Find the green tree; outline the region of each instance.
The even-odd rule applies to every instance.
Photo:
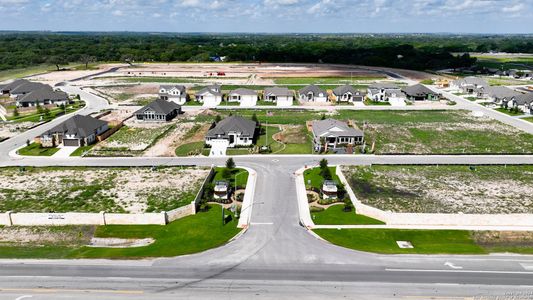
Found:
[[[217,123],[221,121],[222,119],[220,115],[217,115],[215,118],[215,123]]]
[[[328,161],[326,159],[322,159],[321,161],[320,159],[319,165],[321,169],[329,168],[328,167]]]
[[[234,161],[233,158],[232,159],[231,157],[227,159],[226,164],[226,168],[231,170],[232,169],[236,168],[234,167],[236,166]]]
[[[68,63],[68,61],[66,57],[62,55],[56,55],[48,57],[47,62],[47,63],[55,65],[58,72],[60,69],[60,65],[67,65]]]
[[[252,118],[251,116],[251,120],[257,123],[259,123],[258,117],[257,117],[256,113],[253,113]]]
[[[84,54],[80,56],[80,61],[85,65],[85,69],[88,69],[88,64],[96,61],[96,58],[93,56],[86,54]]]
[[[43,111],[45,117],[47,117],[47,118],[51,116],[51,112],[50,111],[46,106]]]

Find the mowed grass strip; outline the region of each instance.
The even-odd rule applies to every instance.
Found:
[[[208,211],[180,219],[164,226],[154,225],[112,225],[96,227],[95,237],[135,239],[150,238],[156,239],[154,243],[148,246],[133,248],[97,248],[82,246],[57,246],[52,243],[45,245],[35,246],[30,244],[26,245],[10,245],[4,244],[0,245],[0,258],[39,258],[60,259],[67,258],[71,259],[88,258],[129,259],[138,259],[152,257],[168,257],[196,253],[220,246],[226,243],[241,230],[236,227],[238,222],[229,211],[225,211],[225,215],[231,215],[231,221],[223,225],[221,207],[217,205],[211,205]]]
[[[344,204],[337,204],[339,205],[334,205],[322,211],[318,212],[312,212],[311,215],[313,222],[317,225],[381,225],[386,224],[380,221],[363,215],[357,214],[353,211],[344,212]]]
[[[469,231],[447,230],[408,230],[386,229],[315,229],[314,232],[324,239],[336,245],[356,250],[370,252],[386,254],[486,254],[487,250],[475,243],[471,236]],[[397,245],[396,241],[409,241],[415,247],[412,249],[402,249]]]

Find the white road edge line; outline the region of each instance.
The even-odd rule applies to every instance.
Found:
[[[430,272],[453,273],[474,273],[497,274],[514,274],[533,275],[533,272],[515,271],[504,271],[482,270],[446,270],[440,269],[442,270],[436,269],[388,269],[388,268],[384,271],[391,272]]]

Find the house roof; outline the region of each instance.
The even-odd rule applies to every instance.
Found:
[[[160,99],[156,99],[142,108],[135,112],[135,114],[141,114],[145,112],[145,111],[149,109],[153,110],[156,114],[161,114],[166,115],[170,113],[175,110],[180,110],[181,106],[172,101],[168,101]]]
[[[454,84],[457,85],[474,85],[478,86],[487,87],[490,85],[488,83],[485,79],[473,76],[469,76],[464,78],[453,81]]]
[[[299,94],[307,94],[311,92],[312,93],[315,95],[321,94],[321,93],[325,95],[327,94],[326,91],[319,87],[315,85],[309,85],[299,90]]]
[[[63,100],[68,100],[68,94],[62,91],[54,91],[46,86],[42,88],[31,92],[22,96],[17,102],[23,103],[44,102],[44,100],[56,100],[54,101]]]
[[[94,133],[98,128],[107,124],[107,122],[88,116],[80,115],[76,115],[47,131],[42,135],[49,135],[57,133],[65,134],[74,135],[78,138],[85,138],[90,135]]]
[[[52,87],[49,86],[41,83],[35,82],[26,81],[19,84],[15,87],[11,89],[10,90],[10,94],[24,94],[28,93],[45,88],[52,90]]]
[[[421,84],[415,84],[417,85],[409,86],[407,87],[402,90],[406,95],[411,96],[425,96],[429,94],[434,94],[436,93],[427,87]]]
[[[312,122],[312,126],[313,134],[317,137],[327,136],[331,137],[352,136],[364,136],[363,132],[361,130],[350,127],[344,122],[329,118],[324,120],[314,121]]]
[[[163,89],[168,90],[177,89],[183,93],[187,90],[186,89],[185,86],[181,85],[162,85],[161,84],[160,89]]]
[[[255,132],[256,126],[256,122],[239,116],[231,116],[222,120],[213,128],[209,130],[206,136],[209,137],[215,137],[219,136],[226,137],[229,132],[239,132],[245,137],[253,137]]]
[[[267,87],[269,88],[265,88],[264,94],[267,95],[271,94],[271,95],[284,97],[283,96],[289,97],[294,95],[293,91],[289,90],[287,87]]]
[[[515,100],[514,100],[517,105],[522,105],[526,104],[528,105],[532,103],[533,103],[533,92],[529,92],[531,93],[521,94],[515,97]]]
[[[228,94],[232,95],[234,94],[241,95],[248,95],[257,96],[257,91],[249,89],[243,88],[239,88],[234,90],[233,90]]]
[[[504,98],[509,98],[517,96],[522,94],[504,86],[492,86],[487,88],[487,94],[492,97],[499,99]]]
[[[344,85],[338,87],[333,90],[333,94],[337,96],[342,95],[348,93],[356,94],[359,93],[363,94],[365,93],[358,90],[356,90],[353,86],[349,85]]]
[[[220,86],[218,85],[213,85],[205,87],[197,92],[196,91],[196,95],[200,95],[202,94],[209,93],[216,96],[220,96],[224,95],[220,92]]]
[[[396,84],[392,83],[382,82],[384,83],[375,83],[369,86],[368,88],[371,89],[399,89],[399,88]]]
[[[7,90],[9,91],[18,86],[22,84],[28,83],[31,82],[25,79],[17,79],[11,82],[6,84],[0,85],[0,89],[3,90]]]

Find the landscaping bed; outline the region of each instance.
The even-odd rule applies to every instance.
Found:
[[[359,201],[374,207],[387,211],[410,213],[453,213],[486,214],[533,213],[533,166],[387,166],[375,165],[371,167],[344,167],[345,174],[351,186]]]
[[[168,211],[191,203],[209,171],[204,168],[180,168],[176,167],[160,168],[108,168],[60,167],[32,168],[0,168],[0,212],[10,211],[17,212],[102,212],[135,213]],[[32,187],[28,188],[30,182]]]
[[[209,205],[206,210],[193,215],[182,218],[164,226],[158,225],[123,225],[39,227],[39,234],[32,233],[33,238],[6,238],[9,231],[11,236],[21,236],[21,230],[24,234],[28,231],[33,232],[33,228],[27,229],[23,227],[10,227],[0,228],[0,258],[43,258],[54,259],[67,258],[71,259],[80,258],[106,258],[117,259],[122,258],[137,259],[151,257],[169,257],[200,252],[223,245],[241,230],[237,227],[237,220],[230,211],[224,211],[227,216],[225,225],[221,221],[221,209],[215,205]],[[150,238],[156,241],[147,246],[130,248],[108,248],[86,247],[92,237],[104,238],[143,239]]]

